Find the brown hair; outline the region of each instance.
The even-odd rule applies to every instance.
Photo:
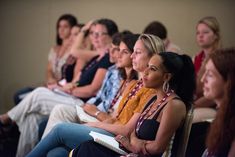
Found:
[[[222,104],[221,104],[215,119],[211,126],[207,139],[206,143],[208,150],[209,154],[214,155],[218,155],[226,153],[229,151],[231,144],[235,137],[235,95],[234,97],[235,91],[235,51],[234,47],[229,49],[222,49],[218,50],[214,53],[210,54],[209,59],[210,60],[211,59],[215,66],[226,83],[227,88],[225,92],[225,96],[223,100]]]
[[[199,20],[197,26],[200,24],[204,24],[208,26],[213,32],[217,37],[217,39],[216,39],[214,44],[213,45],[213,50],[217,50],[215,49],[221,48],[221,41],[220,28],[219,23],[215,17],[211,16],[206,16],[208,17],[205,17]]]

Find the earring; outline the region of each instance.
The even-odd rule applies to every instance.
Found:
[[[169,82],[168,81],[164,81],[163,86],[163,92],[167,93],[169,90]]]

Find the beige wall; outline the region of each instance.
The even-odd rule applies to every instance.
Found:
[[[41,1],[31,0],[23,0],[19,1],[15,0],[2,0],[0,3],[0,33],[0,63],[1,67],[0,76],[0,113],[4,112],[13,106],[12,95],[16,90],[26,86],[40,84],[45,79],[45,71],[47,60],[47,55],[50,48],[55,42],[55,24],[58,17],[64,13],[72,13],[78,18],[80,22],[86,22],[91,19],[95,19],[103,17],[110,18],[116,21],[119,26],[120,30],[127,29],[139,34],[147,24],[153,20],[158,20],[163,22],[168,29],[169,35],[172,41],[181,47],[184,52],[192,56],[199,50],[195,42],[195,27],[197,20],[204,16],[212,15],[217,17],[221,25],[221,30],[223,38],[223,43],[225,47],[231,46],[235,46],[235,36],[233,30],[235,27],[235,22],[234,18],[235,12],[234,8],[235,1],[223,0],[199,0],[195,1],[191,0],[119,0],[48,0]]]

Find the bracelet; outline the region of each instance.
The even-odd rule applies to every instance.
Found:
[[[75,82],[74,84],[73,82],[73,86],[74,88],[78,86],[79,86],[79,82]]]
[[[142,152],[146,155],[150,155],[150,154],[146,148],[147,142],[145,142],[144,145],[144,152]]]
[[[99,117],[97,116],[102,112],[98,110],[98,111],[95,112],[95,117]]]

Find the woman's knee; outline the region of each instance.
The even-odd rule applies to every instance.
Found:
[[[53,118],[57,118],[58,120],[60,119],[66,121],[67,121],[66,117],[71,114],[75,111],[75,108],[73,106],[60,104],[58,105],[57,105],[53,108],[51,113],[50,115],[51,119],[53,116]]]
[[[69,105],[59,104],[57,105],[53,108],[52,112],[57,113],[61,113],[70,112],[71,110],[72,108],[73,110],[73,107]]]
[[[50,116],[54,115],[53,116],[60,114],[62,111],[63,113],[64,105],[59,105],[61,104],[57,105],[52,109]]]
[[[37,87],[34,91],[33,89],[33,93],[39,93],[47,91],[49,91],[49,89],[44,87]]]
[[[65,123],[63,122],[61,123],[60,123],[53,127],[53,128],[51,132],[51,133],[56,134],[59,136],[62,135],[64,135],[68,132],[70,132],[70,129],[68,129],[69,125],[69,123]]]
[[[58,124],[51,130],[53,131],[50,131],[61,139],[70,139],[75,137],[79,138],[83,138],[84,137],[89,136],[89,133],[91,129],[85,125],[81,124],[71,123],[63,122]]]

